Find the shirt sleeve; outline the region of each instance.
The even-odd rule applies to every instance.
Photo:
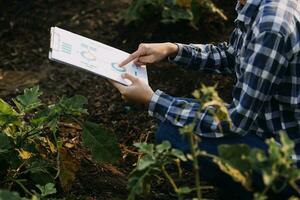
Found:
[[[194,45],[196,44],[189,44],[189,45],[177,43],[179,49],[178,53],[174,58],[170,57],[169,60],[171,62],[185,67],[192,70],[201,71],[212,72],[222,74],[230,74],[234,73],[235,59],[233,53],[233,49],[225,42],[217,45],[207,44],[206,45],[202,44]]]
[[[152,116],[161,122],[167,121],[171,122],[175,126],[182,127],[189,124],[193,122],[196,116],[196,124],[195,131],[198,135],[212,138],[216,138],[224,136],[223,132],[230,133],[229,123],[224,121],[225,122],[217,123],[211,114],[210,110],[214,110],[214,107],[208,107],[204,110],[199,113],[200,103],[195,100],[189,99],[183,99],[172,97],[161,91],[157,90],[154,94],[149,105],[149,115]],[[222,125],[222,127],[219,126]]]
[[[287,66],[287,60],[284,55],[284,40],[283,36],[277,33],[268,32],[264,32],[255,37],[248,45],[244,53],[240,67],[245,71],[239,78],[234,90],[234,99],[229,108],[230,117],[232,122],[231,129],[228,122],[224,121],[219,122],[215,121],[210,111],[215,108],[209,107],[197,114],[196,113],[199,109],[199,102],[171,97],[158,89],[153,96],[149,105],[149,114],[162,122],[167,120],[176,126],[182,127],[191,123],[196,116],[196,125],[195,132],[199,135],[206,137],[221,137],[229,133],[236,133],[244,135],[251,127],[264,106],[264,102],[270,100],[282,78]]]

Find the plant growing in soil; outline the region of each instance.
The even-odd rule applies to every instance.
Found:
[[[185,195],[192,193],[197,197],[193,199],[202,199],[200,182],[199,161],[199,157],[207,157],[212,159],[219,167],[223,172],[231,176],[233,180],[238,182],[248,191],[253,192],[255,200],[267,200],[269,192],[280,193],[288,186],[294,189],[300,196],[300,190],[296,182],[300,180],[300,171],[291,158],[295,155],[294,150],[295,145],[284,132],[280,134],[280,145],[273,139],[267,139],[268,151],[267,153],[262,150],[256,148],[252,149],[246,144],[232,145],[220,145],[218,148],[218,155],[212,155],[198,148],[198,143],[202,141],[194,134],[195,126],[195,121],[181,129],[181,134],[188,138],[190,145],[190,153],[185,154],[179,150],[172,148],[170,143],[166,141],[158,145],[141,143],[135,144],[143,155],[139,160],[136,167],[130,175],[128,186],[131,191],[127,200],[134,200],[136,195],[139,195],[150,190],[152,179],[156,176],[163,174],[173,188],[179,200],[183,199]],[[224,103],[218,95],[214,87],[208,87],[202,86],[201,90],[196,90],[193,94],[195,98],[199,100],[200,106],[198,116],[201,111],[209,106],[217,108],[210,114],[217,120],[227,121],[231,124],[228,112]],[[179,187],[166,169],[171,164],[176,163],[181,174],[180,162],[188,162],[192,164],[194,179],[194,186],[181,186]],[[263,188],[253,188],[253,173],[261,174],[264,186]]]
[[[80,164],[70,153],[67,148],[63,146],[63,142],[59,135],[60,125],[61,121],[75,124],[81,127],[82,131],[82,144],[90,149],[93,158],[97,161],[113,162],[119,159],[120,151],[115,137],[100,125],[82,120],[82,116],[88,114],[87,110],[83,107],[88,103],[85,97],[77,95],[70,98],[62,97],[57,103],[49,105],[42,102],[40,98],[42,93],[37,86],[29,89],[25,89],[23,94],[18,96],[10,101],[11,105],[0,98],[0,186],[9,190],[17,190],[28,196],[33,196],[37,198],[43,198],[56,192],[55,183],[59,182],[62,189],[66,191],[70,188]],[[8,195],[8,191],[4,190],[0,192],[0,199],[6,199],[4,195]]]
[[[191,124],[184,127],[180,130],[181,134],[188,139],[190,146],[190,153],[185,155],[182,151],[172,148],[170,143],[166,141],[156,146],[153,144],[136,144],[140,151],[144,156],[139,159],[137,166],[130,175],[128,185],[131,191],[128,200],[134,200],[136,195],[149,191],[151,182],[151,178],[162,173],[170,183],[178,197],[179,200],[184,199],[184,195],[194,192],[196,193],[196,199],[202,199],[200,180],[200,174],[199,172],[200,166],[198,158],[206,153],[198,149],[198,143],[200,139],[194,133],[196,125],[196,116],[194,120]],[[193,94],[194,97],[199,100],[199,110],[195,113],[200,116],[200,111],[202,111],[208,107],[214,106],[215,107],[214,111],[211,111],[212,116],[217,120],[221,120],[231,122],[225,104],[219,96],[215,89],[216,86],[212,87],[207,87],[203,85],[200,90],[196,90]],[[179,187],[175,182],[166,169],[166,166],[176,162],[180,173],[181,171],[180,162],[191,162],[194,175],[194,187],[186,186]]]

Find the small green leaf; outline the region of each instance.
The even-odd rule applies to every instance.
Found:
[[[262,193],[255,193],[254,196],[254,200],[267,200],[268,199],[266,195]]]
[[[77,115],[84,114],[88,114],[87,109],[83,108],[87,103],[87,99],[83,96],[79,95],[76,95],[70,98],[67,98],[63,97],[60,101],[58,105],[63,108],[63,110],[66,114]]]
[[[177,193],[182,194],[188,194],[192,192],[194,190],[188,187],[181,187],[179,188],[178,189]]]
[[[187,159],[184,153],[180,150],[176,149],[172,149],[171,152],[172,155],[178,158],[182,161],[186,162],[187,160]]]
[[[0,200],[22,200],[20,196],[17,192],[11,192],[7,190],[0,190]]]
[[[11,106],[1,99],[0,100],[0,126],[5,126],[11,124],[19,126],[21,124],[20,117],[20,116]]]
[[[117,161],[120,158],[121,152],[116,139],[114,135],[113,134],[109,132],[100,125],[94,123],[88,122],[87,121],[84,125],[82,134],[83,144],[91,150],[93,158],[98,161],[109,162],[113,161]]]
[[[152,157],[154,153],[154,144],[142,143],[135,143],[134,146],[137,146],[135,147],[139,148],[139,152],[151,155]]]
[[[41,196],[44,197],[48,196],[52,194],[55,194],[57,191],[54,184],[52,183],[48,183],[44,186],[38,185],[35,186],[40,190],[41,194]]]
[[[150,167],[157,162],[156,161],[152,156],[151,156],[147,154],[148,155],[145,155],[142,157],[140,159],[137,166],[137,170],[144,170],[149,167]]]
[[[163,141],[162,143],[156,146],[156,151],[159,153],[161,153],[170,149],[171,147],[171,143],[168,141]]]
[[[43,93],[39,91],[39,86],[34,87],[29,89],[25,89],[24,92],[24,94],[22,95],[17,96],[17,98],[13,100],[17,107],[18,107],[19,111],[24,113],[32,111],[32,110],[37,108],[42,105],[41,101],[39,98],[42,94]]]

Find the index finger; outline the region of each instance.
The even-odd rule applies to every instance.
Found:
[[[121,67],[128,64],[129,63],[135,59],[140,56],[140,52],[138,50],[128,56],[126,59],[119,64],[119,67]]]

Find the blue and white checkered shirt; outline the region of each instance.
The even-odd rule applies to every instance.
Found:
[[[264,138],[272,136],[277,138],[279,131],[285,131],[296,143],[300,142],[300,0],[247,0],[246,5],[237,4],[238,16],[236,20],[236,27],[232,34],[229,43],[222,43],[218,45],[189,45],[179,44],[179,51],[177,57],[169,59],[174,63],[182,65],[188,69],[213,72],[225,74],[235,74],[236,80],[233,92],[233,100],[229,107],[229,111],[233,126],[230,130],[227,122],[216,122],[207,110],[203,111],[197,120],[196,133],[205,137],[223,137],[225,132],[237,133],[242,135],[250,133],[255,134]],[[157,89],[149,105],[149,114],[161,121],[167,120],[176,126],[182,127],[192,122],[199,107],[198,103],[178,99],[168,95]]]

